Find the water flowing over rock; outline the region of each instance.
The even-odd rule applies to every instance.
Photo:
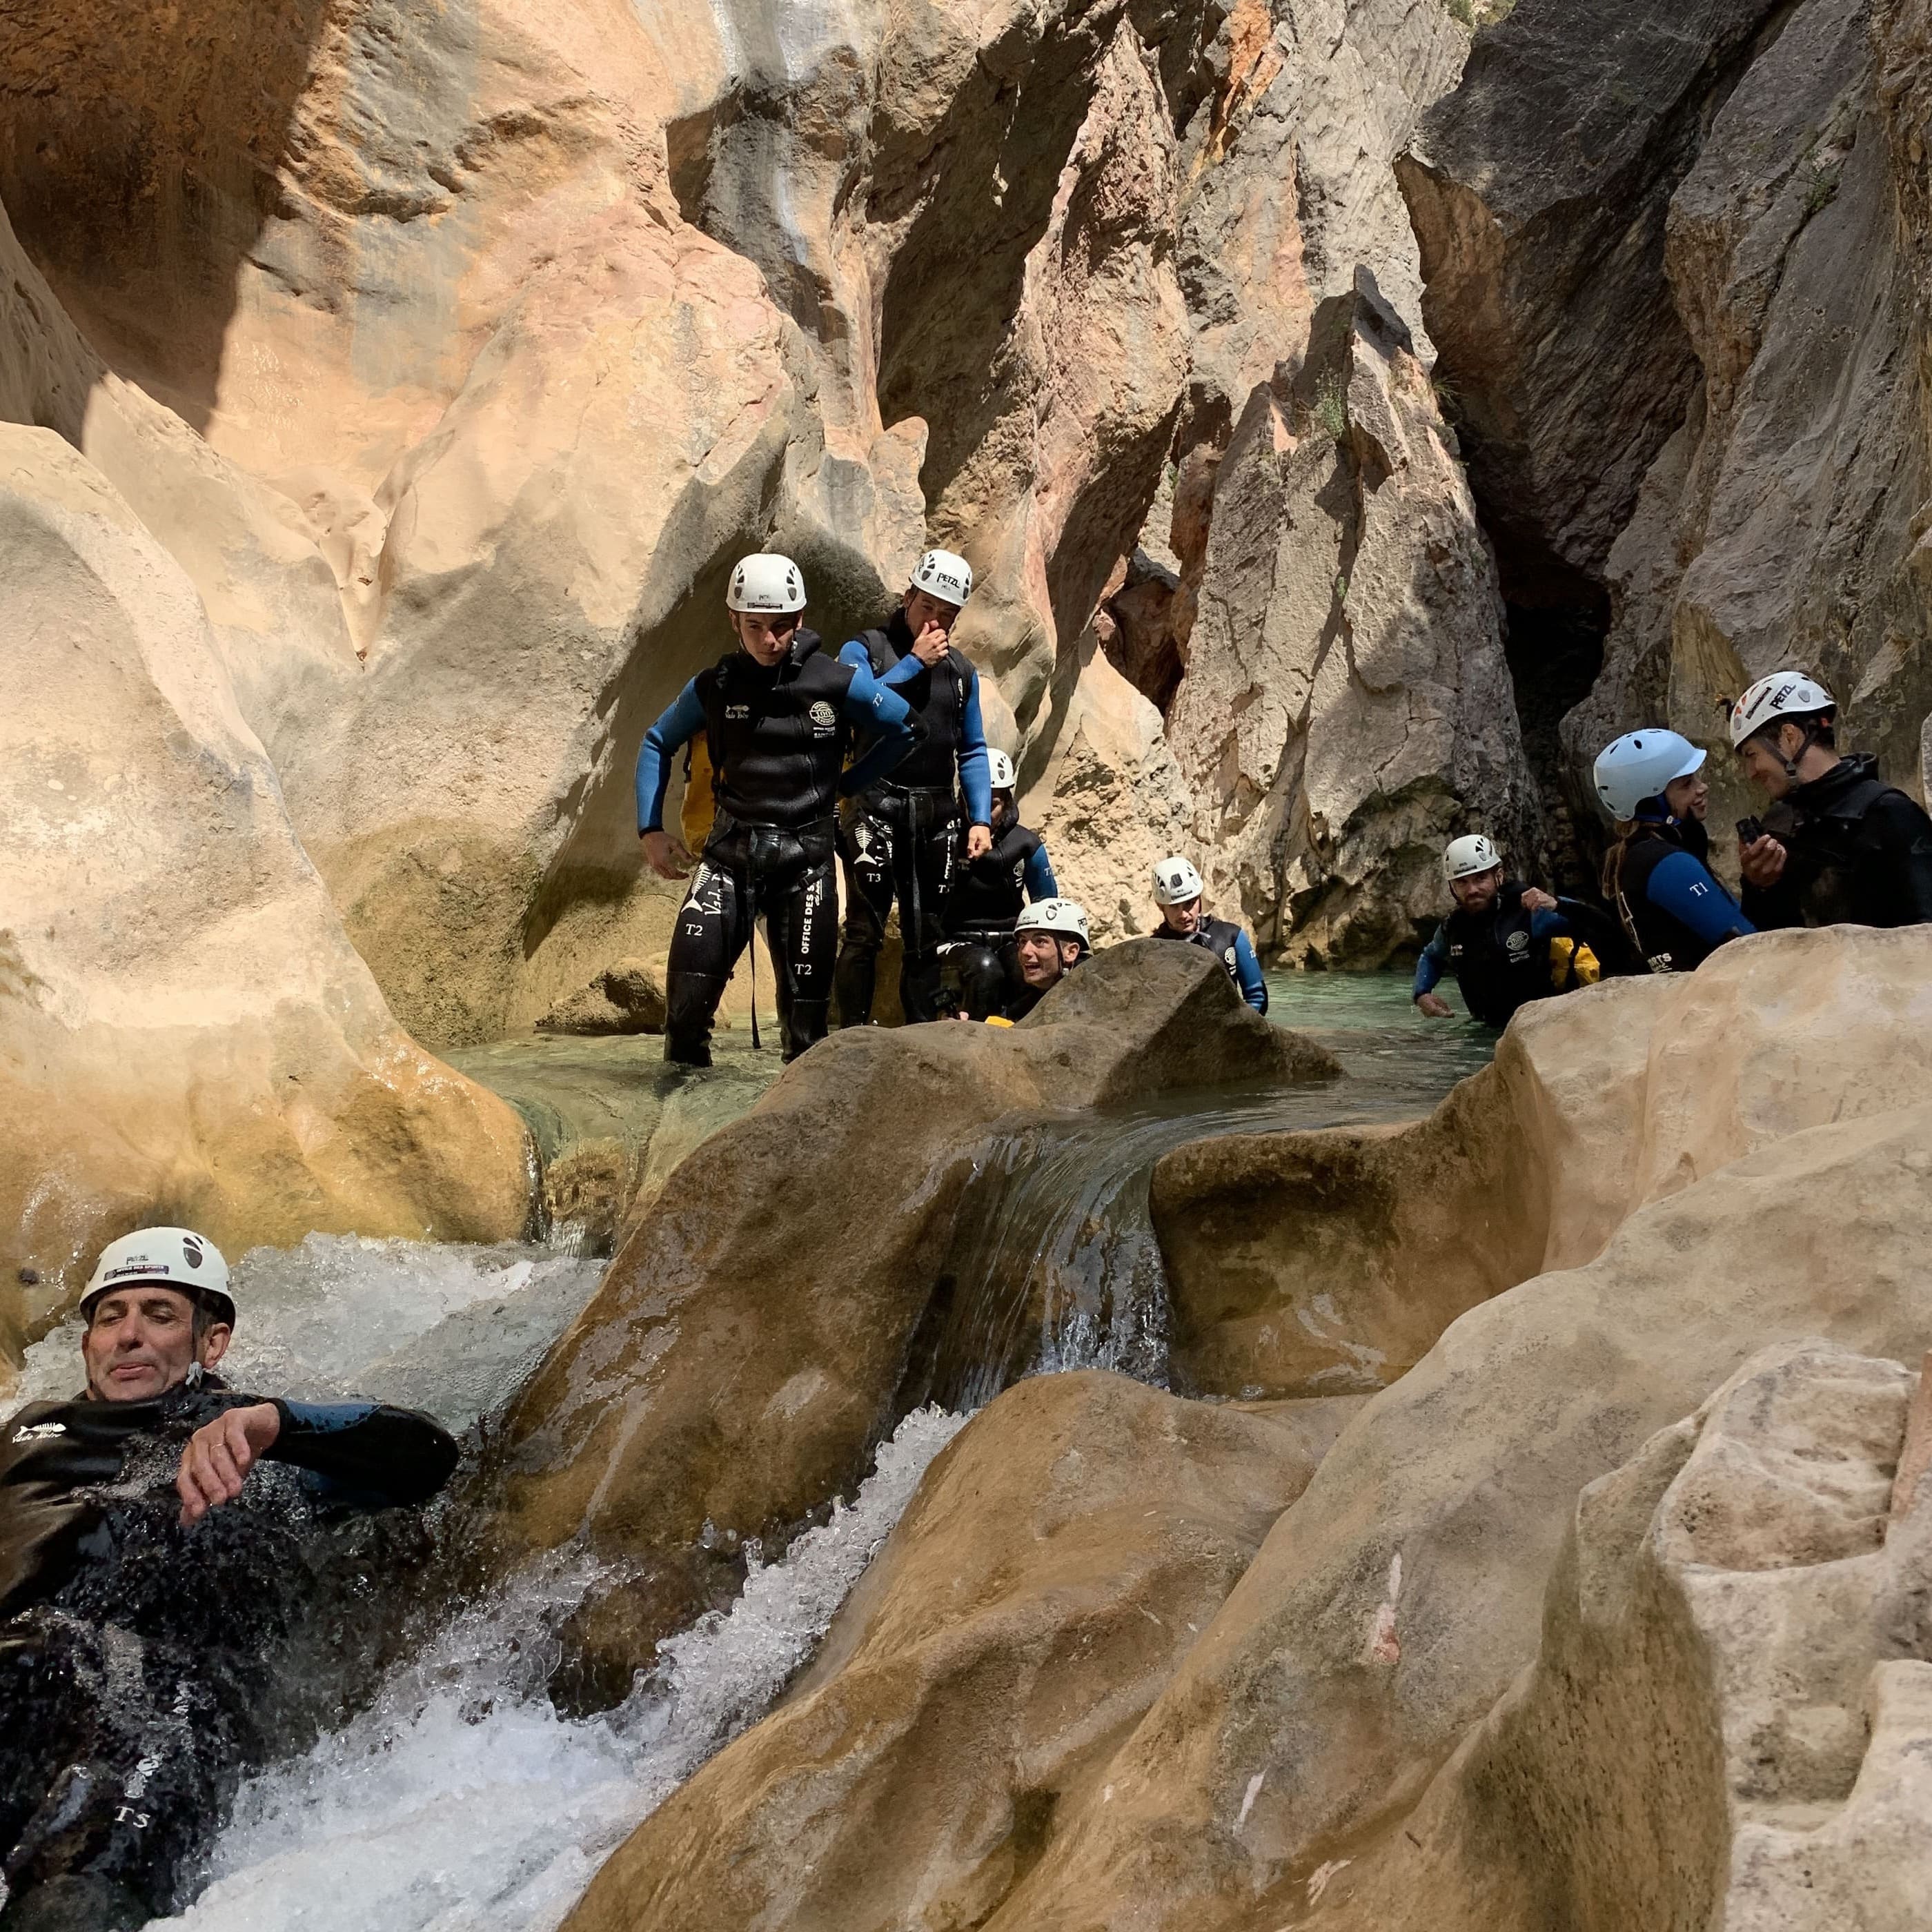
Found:
[[[1629,1152],[1575,1217],[1552,1216],[1551,1245],[1567,1257],[1454,1320],[1433,1348],[1352,1422],[1141,1726],[1106,1768],[1112,1798],[1079,1807],[992,1925],[1085,1925],[1126,1899],[1148,1927],[1276,1927],[1324,1867],[1411,1810],[1442,1762],[1534,1655],[1540,1606],[1579,1490],[1615,1468],[1772,1340],[1820,1336],[1864,1354],[1915,1359],[1932,1321],[1932,1292],[1914,1258],[1932,1216],[1932,1122],[1916,1062],[1892,1084],[1888,1066],[1904,1042],[1920,1037],[1932,940],[1923,932],[1773,935],[1745,943],[1709,983],[1781,963],[1815,997],[1780,1008],[1726,1066],[1694,1058],[1682,1024],[1707,978],[1611,987],[1558,1004],[1544,1041],[1578,1095],[1603,1094],[1604,1142]],[[1894,1004],[1861,1022],[1868,975],[1893,980]],[[1467,1195],[1467,1239],[1482,1239],[1483,1199]],[[1638,996],[1613,1028],[1594,1024],[1628,992]],[[1576,1015],[1573,1060],[1556,1036]],[[1693,1131],[1712,1165],[1690,1157]]]
[[[568,1924],[573,1930],[842,1925],[858,1931],[982,1921],[1042,1850],[1058,1807],[1089,1784],[1210,1618],[1280,1510],[1302,1489],[1350,1405],[1318,1402],[1255,1414],[1182,1402],[1119,1378],[1088,1372],[1036,1378],[1008,1391],[975,1420],[935,1466],[782,1708],[686,1785],[613,1857]]]
[[[997,1118],[1010,1114],[1121,1103],[1178,1086],[1333,1075],[1329,1055],[1261,1020],[1239,1001],[1220,964],[1195,950],[1146,940],[1097,955],[1017,1028],[956,1024],[843,1031],[790,1067],[758,1105],[687,1158],[621,1246],[597,1298],[550,1358],[511,1418],[501,1480],[502,1534],[513,1550],[548,1550],[580,1538],[599,1558],[634,1565],[636,1580],[604,1596],[584,1627],[586,1652],[619,1693],[653,1642],[730,1586],[739,1545],[793,1525],[854,1480],[889,1410],[943,1267],[953,1212],[970,1174],[972,1144]]]
[[[507,1106],[418,1048],[396,1025],[291,829],[273,770],[242,714],[200,602],[182,572],[100,472],[52,431],[0,425],[0,574],[7,606],[10,701],[4,711],[5,928],[0,942],[6,1141],[0,1152],[0,1222],[7,1232],[0,1348],[6,1354],[76,1292],[104,1240],[157,1216],[190,1222],[230,1248],[295,1242],[313,1228],[494,1240],[519,1234],[529,1211],[524,1129]]]

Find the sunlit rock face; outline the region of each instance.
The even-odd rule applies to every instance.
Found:
[[[11,1355],[28,1325],[71,1298],[103,1241],[143,1221],[156,1200],[227,1247],[296,1240],[313,1228],[462,1239],[513,1238],[529,1212],[524,1131],[510,1109],[419,1049],[395,1024],[291,829],[272,767],[244,720],[193,586],[100,472],[52,431],[0,425],[0,575],[9,612],[7,666],[18,700],[4,707],[5,932],[0,944],[7,1142],[0,1154],[0,1222],[7,1231],[0,1348]]]

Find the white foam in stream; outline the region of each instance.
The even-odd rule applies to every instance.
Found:
[[[842,1600],[903,1510],[929,1462],[963,1424],[964,1417],[928,1408],[910,1415],[885,1445],[855,1500],[766,1567],[754,1563],[742,1594],[728,1613],[713,1613],[663,1646],[658,1669],[614,1713],[580,1722],[560,1718],[542,1690],[556,1657],[554,1634],[592,1580],[586,1572],[534,1573],[451,1624],[440,1638],[388,1679],[374,1706],[295,1762],[272,1768],[245,1787],[214,1855],[214,1882],[188,1913],[162,1924],[208,1932],[551,1932],[622,1837],[711,1754],[764,1713],[824,1633]]]

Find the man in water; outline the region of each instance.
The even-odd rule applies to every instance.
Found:
[[[668,964],[664,1059],[674,1065],[710,1066],[712,1025],[729,979],[762,915],[775,972],[784,1060],[789,1063],[826,1033],[838,916],[834,869],[836,800],[866,788],[900,761],[919,739],[904,700],[877,685],[866,668],[843,663],[822,650],[818,634],[802,626],[806,587],[796,563],[780,554],[758,554],[741,560],[730,578],[725,601],[736,641],[733,650],[692,680],[645,734],[635,771],[638,826],[646,860],[662,878],[692,880],[676,922]],[[705,736],[716,810],[700,862],[663,829],[663,808],[674,753],[701,730]],[[874,734],[874,741],[846,772],[845,754],[856,734]]]
[[[904,699],[922,731],[920,746],[894,768],[856,792],[841,827],[848,902],[836,975],[840,1018],[844,1027],[869,1024],[874,995],[876,962],[896,896],[902,942],[901,1010],[908,1024],[934,1018],[952,868],[964,806],[963,855],[969,864],[989,854],[992,843],[989,767],[976,670],[951,641],[952,631],[972,590],[972,572],[963,557],[935,549],[925,554],[889,623],[845,644],[839,659]]]
[[[1744,914],[1761,929],[1850,923],[1888,928],[1932,921],[1932,820],[1916,800],[1881,780],[1870,754],[1841,755],[1836,748],[1837,704],[1827,689],[1802,674],[1789,670],[1756,682],[1738,699],[1730,713],[1731,742],[1745,776],[1772,801],[1761,825],[1744,820],[1739,828]]]
[[[1015,924],[1028,903],[1058,897],[1059,891],[1042,835],[1021,824],[1016,805],[1016,769],[1006,754],[989,747],[987,755],[992,790],[993,844],[988,850],[973,856],[964,834],[945,910],[947,943],[940,949],[940,1010],[950,1016],[983,1021],[998,1010],[1007,996]]]
[[[1235,923],[1208,916],[1204,906],[1203,881],[1193,864],[1178,854],[1161,861],[1154,868],[1153,884],[1162,920],[1152,936],[1199,945],[1221,960],[1240,997],[1258,1013],[1266,1014],[1269,995],[1258,959],[1246,932]]]
[[[82,1298],[86,1392],[74,1401],[32,1404],[0,1427],[0,1864],[6,1888],[0,1932],[118,1932],[181,1906],[182,1882],[224,1816],[244,1770],[266,1756],[280,1646],[322,1586],[308,1533],[333,1514],[423,1502],[443,1486],[458,1462],[457,1444],[428,1417],[364,1402],[314,1406],[238,1394],[216,1373],[236,1322],[227,1266],[212,1242],[188,1229],[152,1227],[110,1244]]]
[[[1505,879],[1499,854],[1489,837],[1474,834],[1453,841],[1444,853],[1444,873],[1456,905],[1425,948],[1417,966],[1412,998],[1420,1012],[1431,1018],[1450,1017],[1454,1010],[1435,989],[1445,970],[1454,973],[1471,1018],[1500,1028],[1526,1004],[1596,982],[1600,974],[1598,962],[1547,893]]]

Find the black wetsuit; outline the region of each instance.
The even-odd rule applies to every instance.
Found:
[[[1708,868],[1708,836],[1702,820],[1641,820],[1618,854],[1612,896],[1632,956],[1652,974],[1692,972],[1720,946],[1752,931],[1751,924]]]
[[[986,758],[975,671],[964,655],[950,646],[938,666],[902,670],[914,656],[914,638],[902,608],[884,628],[868,631],[843,653],[848,661],[861,648],[873,676],[903,697],[921,729],[921,742],[886,778],[854,799],[842,816],[840,848],[846,884],[846,909],[838,949],[836,985],[842,1026],[868,1024],[874,997],[877,959],[896,898],[898,905],[902,948],[900,992],[902,1015],[908,1023],[935,1018],[941,943],[961,812],[956,791],[964,759],[973,758],[973,788],[984,787]]]
[[[892,765],[915,740],[903,701],[823,650],[817,634],[801,628],[778,664],[766,668],[739,649],[693,680],[646,735],[637,774],[640,831],[660,828],[669,754],[700,728],[706,732],[716,808],[712,830],[676,918],[668,964],[665,1058],[676,1064],[708,1066],[712,1021],[734,969],[762,916],[773,962],[785,1060],[796,1058],[826,1032],[837,936],[836,800]],[[876,728],[882,734],[848,775],[842,769],[856,733]]]
[[[1784,874],[1775,885],[1765,889],[1746,884],[1742,899],[1745,915],[1761,929],[1850,923],[1888,928],[1932,921],[1932,818],[1906,794],[1882,782],[1870,754],[1852,754],[1818,778],[1797,788],[1765,812],[1764,827],[1785,845],[1788,856]]]
[[[1458,908],[1442,922],[1418,962],[1414,992],[1416,998],[1433,989],[1443,969],[1453,972],[1470,1016],[1482,1023],[1501,1028],[1523,1004],[1570,990],[1577,983],[1574,951],[1560,968],[1552,952],[1553,940],[1577,938],[1570,920],[1558,913],[1530,911],[1522,905],[1523,886],[1505,880],[1490,906],[1478,914]]]
[[[1057,896],[1058,889],[1042,836],[996,807],[992,849],[974,860],[964,856],[964,827],[959,827],[961,848],[956,856],[945,913],[946,941],[940,949],[938,1010],[980,1021],[1000,1011],[1009,996],[1012,972],[1011,943],[1014,926],[1028,901]]]
[[[78,1922],[110,1925],[178,1909],[196,1856],[220,1826],[242,1774],[266,1756],[285,1639],[322,1592],[314,1532],[333,1514],[426,1500],[446,1481],[458,1459],[455,1442],[428,1417],[369,1404],[278,1404],[281,1430],[237,1498],[184,1529],[174,1478],[188,1437],[225,1410],[260,1402],[209,1378],[152,1402],[32,1404],[0,1427],[0,1852],[10,1898],[5,1924],[34,1918],[40,1900],[76,1892],[93,1900]]]

